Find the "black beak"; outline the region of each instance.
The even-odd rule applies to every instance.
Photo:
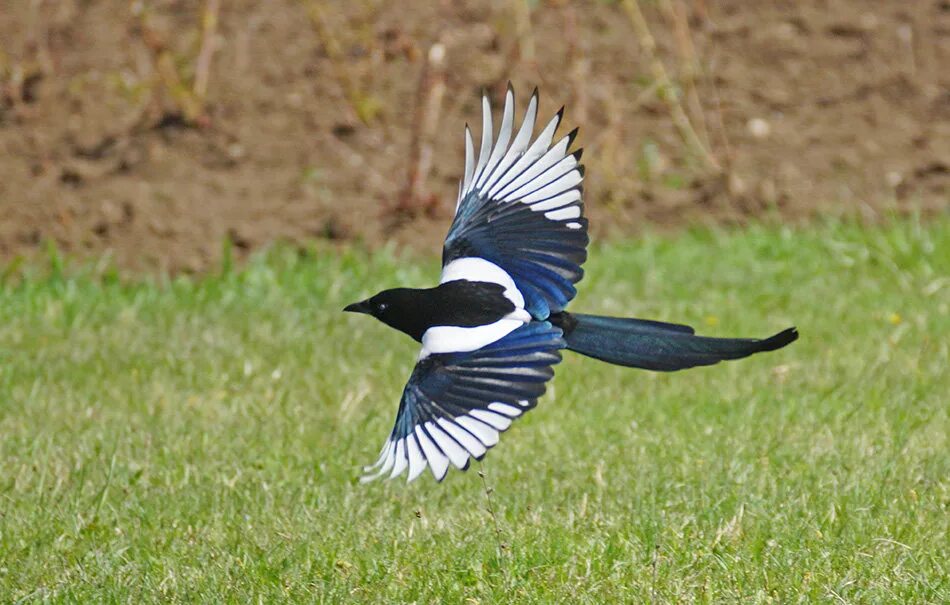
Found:
[[[350,304],[343,309],[346,312],[362,313],[367,314],[372,314],[372,309],[371,305],[368,301],[364,300],[359,302]]]

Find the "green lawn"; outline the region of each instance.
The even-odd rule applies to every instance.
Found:
[[[482,463],[500,535],[496,538],[478,465],[437,485],[428,473],[408,486],[402,481],[358,484],[359,466],[373,461],[392,425],[401,390],[419,351],[415,342],[366,317],[340,313],[342,306],[385,287],[435,283],[437,259],[395,259],[393,249],[371,254],[320,247],[306,254],[277,249],[240,270],[198,279],[123,282],[107,270],[61,268],[8,271],[0,288],[0,602],[247,602],[492,603],[736,602],[945,603],[950,601],[950,453],[950,219],[902,221],[871,229],[837,223],[793,230],[761,226],[738,232],[694,231],[675,237],[648,236],[593,248],[575,309],[690,323],[709,335],[763,336],[796,324],[802,339],[783,351],[670,375],[623,369],[567,354],[539,407],[512,427]]]

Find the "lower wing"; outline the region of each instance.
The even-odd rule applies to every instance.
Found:
[[[408,469],[408,481],[414,480],[427,466],[438,482],[444,478],[450,464],[461,470],[467,469],[471,458],[480,460],[516,418],[536,405],[536,401],[545,391],[547,382],[553,375],[553,366],[561,360],[559,349],[565,348],[561,330],[546,322],[532,322],[517,329],[495,342],[472,352],[433,354],[419,360],[404,390],[392,433],[384,445],[376,463],[364,469],[368,474],[361,480],[367,481],[386,475],[393,479]]]

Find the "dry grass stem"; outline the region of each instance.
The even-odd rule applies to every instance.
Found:
[[[364,93],[356,78],[348,66],[342,44],[336,34],[335,28],[330,25],[324,13],[324,9],[321,3],[316,0],[308,0],[306,6],[312,28],[323,47],[330,64],[334,79],[339,87],[347,103],[352,118],[366,125],[372,122],[379,109],[378,104],[373,97]]]
[[[687,145],[703,160],[708,168],[717,172],[721,172],[721,165],[706,147],[695,130],[679,99],[679,95],[662,62],[658,57],[656,51],[656,43],[641,10],[637,0],[623,0],[622,3],[635,29],[641,48],[648,60],[653,77],[658,83],[663,93],[663,99],[667,103],[674,124]]]
[[[207,93],[211,62],[215,49],[217,28],[219,20],[220,0],[207,0],[202,18],[202,26],[201,45],[196,63],[193,93],[198,99],[205,100]]]
[[[194,61],[194,78],[189,84],[183,76],[172,52],[162,35],[152,26],[148,9],[143,2],[132,1],[132,14],[138,18],[137,29],[142,41],[149,52],[153,68],[157,76],[157,83],[153,88],[153,102],[158,106],[157,99],[163,90],[167,92],[185,124],[204,128],[211,124],[206,112],[206,101],[211,63],[213,57],[218,18],[220,7],[220,0],[207,0],[202,16],[201,46]],[[160,110],[159,120],[168,117],[167,113]],[[145,120],[148,112],[142,115]]]
[[[508,567],[506,563],[506,554],[508,550],[507,546],[502,539],[502,535],[494,508],[492,497],[494,489],[488,485],[484,468],[483,463],[479,461],[479,466],[478,475],[482,482],[487,503],[487,510],[492,520],[498,556],[498,562],[504,574],[506,584],[510,584],[510,577]]]
[[[432,143],[441,112],[442,104],[445,92],[445,44],[436,41],[429,49],[420,77],[409,150],[409,168],[406,186],[400,196],[396,209],[400,214],[412,217],[419,215],[420,211],[429,214],[436,210],[436,198],[429,194],[426,185],[432,166],[433,155]]]
[[[698,126],[700,134],[707,150],[713,150],[705,118],[705,113],[697,89],[697,78],[702,74],[702,68],[693,43],[686,6],[683,0],[664,0],[662,7],[673,25],[674,35],[678,54],[680,58],[680,76],[686,96],[690,111]]]

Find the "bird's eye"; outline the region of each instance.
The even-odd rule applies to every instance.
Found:
[[[387,303],[382,302],[377,304],[377,310],[378,312],[382,312],[386,311],[388,307]]]

